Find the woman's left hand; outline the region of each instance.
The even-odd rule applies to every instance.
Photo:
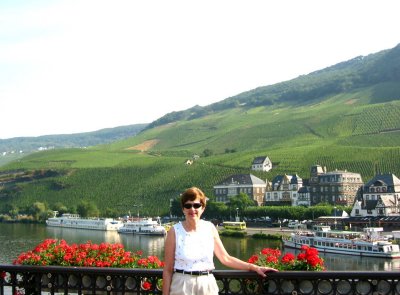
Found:
[[[266,267],[254,265],[251,270],[252,270],[258,273],[260,276],[265,277],[266,277],[266,273],[269,272],[278,272],[278,270],[270,267]]]

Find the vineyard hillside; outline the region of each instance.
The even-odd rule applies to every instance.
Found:
[[[6,212],[15,206],[21,208],[30,206],[37,201],[44,202],[51,208],[59,202],[72,209],[82,200],[94,202],[103,213],[110,209],[125,213],[140,204],[141,215],[169,215],[170,198],[175,199],[186,187],[197,186],[203,188],[209,197],[213,199],[213,185],[233,174],[251,173],[263,179],[272,180],[276,175],[296,173],[304,179],[308,179],[310,167],[317,164],[327,167],[328,171],[337,169],[360,173],[365,183],[378,173],[393,173],[400,177],[400,51],[398,47],[363,58],[359,58],[277,85],[247,92],[214,105],[190,111],[167,115],[154,122],[136,136],[111,143],[83,149],[58,149],[31,154],[19,160],[0,167],[0,212]],[[258,156],[268,156],[274,164],[270,172],[254,172],[250,170],[252,160]],[[185,164],[188,159],[193,159],[193,165]],[[296,91],[295,85],[302,85]],[[267,92],[275,95],[268,96]]]

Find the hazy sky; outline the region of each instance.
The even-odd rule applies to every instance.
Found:
[[[183,0],[65,0],[0,0],[0,138],[84,132],[138,123],[148,123],[172,111],[179,111],[197,105],[207,105],[251,89],[291,79],[361,55],[366,55],[396,46],[400,41],[400,0],[375,0],[259,0],[203,0],[199,1]]]

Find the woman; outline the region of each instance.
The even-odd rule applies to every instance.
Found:
[[[204,294],[218,294],[218,287],[212,271],[214,268],[213,257],[214,253],[221,263],[231,268],[242,270],[254,271],[265,278],[266,271],[276,271],[275,269],[266,267],[260,267],[243,261],[228,254],[223,245],[216,228],[212,223],[199,219],[206,208],[206,196],[199,188],[193,187],[186,190],[181,197],[181,206],[186,219],[182,222],[174,225],[169,231],[166,239],[165,248],[163,278],[163,295],[194,294],[199,295]]]

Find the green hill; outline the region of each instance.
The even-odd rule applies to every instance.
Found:
[[[18,137],[6,139],[0,139],[0,166],[34,152],[45,149],[70,148],[83,148],[96,145],[108,143],[130,137],[134,136],[146,127],[149,124],[133,124],[135,125],[122,126],[111,128],[102,129],[97,131],[82,133],[70,134],[47,135],[35,137]]]
[[[140,215],[161,215],[169,213],[170,199],[176,197],[188,186],[200,186],[211,198],[213,185],[233,173],[252,173],[263,179],[271,179],[278,174],[297,173],[303,178],[308,178],[310,166],[316,164],[327,166],[329,171],[338,169],[361,173],[365,183],[378,172],[389,172],[400,175],[400,47],[400,46],[364,57],[360,57],[286,82],[258,88],[205,107],[196,107],[185,111],[168,114],[149,125],[144,131],[133,137],[108,144],[82,149],[53,150],[32,154],[4,166],[0,172],[0,211],[8,211],[12,205],[27,207],[37,200],[48,203],[51,208],[57,201],[71,208],[77,205],[82,199],[94,202],[102,212],[112,209],[125,213],[140,204]],[[249,171],[253,157],[267,155],[274,164],[273,170],[267,173]],[[190,166],[183,163],[195,154],[201,156]]]

